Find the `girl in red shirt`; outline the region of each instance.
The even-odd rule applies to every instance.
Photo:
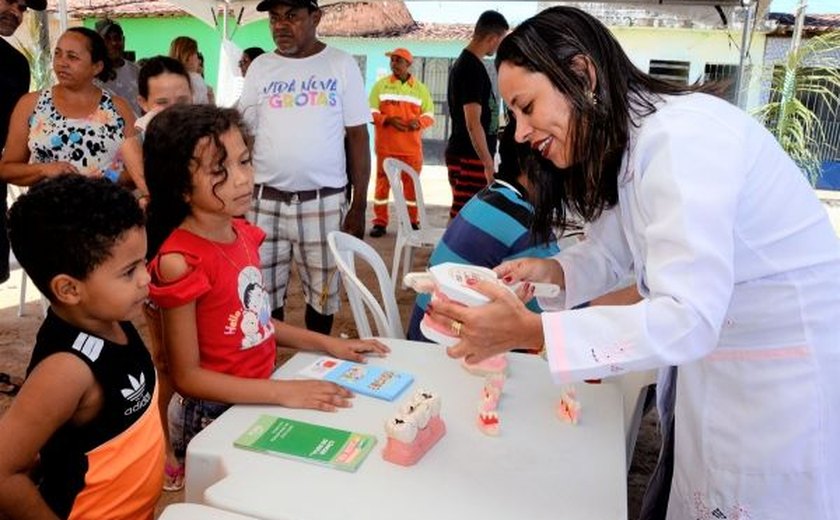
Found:
[[[169,406],[170,438],[176,454],[182,461],[189,440],[233,403],[268,404],[332,411],[350,405],[351,392],[325,381],[271,380],[277,346],[323,351],[338,358],[363,361],[363,354],[385,355],[387,347],[374,340],[341,340],[273,320],[260,269],[259,247],[265,236],[261,229],[240,218],[249,211],[255,183],[249,138],[237,111],[206,105],[181,105],[168,108],[151,120],[144,143],[145,171],[150,197],[148,213],[150,297],[162,310],[163,341],[168,357],[169,371],[178,394]]]

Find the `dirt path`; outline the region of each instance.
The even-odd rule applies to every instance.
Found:
[[[9,281],[0,286],[0,371],[22,378],[26,368],[42,314],[37,291],[29,284],[24,316],[18,318],[18,299],[20,292],[21,274],[19,270],[13,272]],[[636,458],[628,476],[630,518],[634,518],[638,507],[638,501],[648,476],[655,462],[658,449],[658,439],[655,429],[655,418],[647,417],[643,425],[637,444]],[[423,175],[424,192],[432,224],[442,226],[446,224],[451,197],[443,168],[430,168]],[[290,323],[302,325],[304,308],[298,283],[292,283],[287,304],[286,316]],[[345,300],[335,321],[333,333],[356,336],[355,326]],[[389,267],[393,256],[394,232],[392,225],[387,236],[376,239],[366,239],[381,255]],[[413,292],[397,289],[397,299],[404,321],[409,315],[414,299]],[[164,493],[159,504],[159,510],[171,503],[183,501],[183,492],[177,493]],[[414,269],[422,269],[428,257],[428,251],[421,251],[415,256]],[[0,393],[0,415],[4,412],[12,399]],[[366,283],[375,283],[372,272],[362,271],[362,277]],[[138,327],[145,336],[145,324],[138,322]]]

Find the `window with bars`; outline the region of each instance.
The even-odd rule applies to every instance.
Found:
[[[738,65],[730,64],[717,64],[707,63],[704,68],[703,84],[712,82],[717,83],[718,87],[716,94],[734,104],[737,104],[737,94],[736,90]]]
[[[648,73],[652,76],[660,79],[684,85],[688,84],[690,66],[690,62],[665,60],[650,60]]]

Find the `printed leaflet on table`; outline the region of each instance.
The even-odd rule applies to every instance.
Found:
[[[234,446],[242,448],[301,461],[319,464],[350,472],[355,471],[372,449],[376,442],[376,436],[359,433],[298,421],[276,416],[262,415],[247,431],[234,442]]]
[[[386,400],[392,401],[413,382],[413,376],[408,373],[395,371],[379,366],[359,363],[327,357],[320,357],[311,365],[300,371],[299,374],[306,377],[330,381],[358,393]]]

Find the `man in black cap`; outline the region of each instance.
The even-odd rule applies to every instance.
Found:
[[[96,30],[102,37],[105,42],[109,58],[112,66],[113,76],[100,85],[128,101],[136,115],[142,114],[138,99],[138,80],[140,67],[125,57],[125,37],[122,27],[114,20],[106,18],[96,22],[95,26]]]
[[[0,146],[5,146],[10,116],[19,98],[29,91],[30,79],[30,70],[28,60],[4,39],[0,37],[0,61],[3,65],[3,74],[0,74]],[[28,8],[40,11],[46,9],[46,0],[0,0],[0,36],[7,37],[12,36],[22,22],[23,14]],[[9,244],[5,230],[7,206],[6,202],[7,192],[7,186],[5,182],[0,182],[0,283],[5,282],[9,277]]]
[[[360,69],[352,56],[318,40],[316,30],[322,15],[316,0],[262,0],[256,10],[269,13],[269,24],[276,47],[275,51],[257,57],[248,70],[238,107],[255,135],[254,160],[256,183],[250,219],[267,234],[261,250],[263,275],[275,318],[282,319],[285,293],[292,261],[297,265],[307,304],[305,320],[308,329],[329,334],[339,304],[338,281],[334,262],[326,244],[327,233],[340,229],[361,238],[364,233],[367,189],[370,175],[370,151],[367,124],[372,121]]]

